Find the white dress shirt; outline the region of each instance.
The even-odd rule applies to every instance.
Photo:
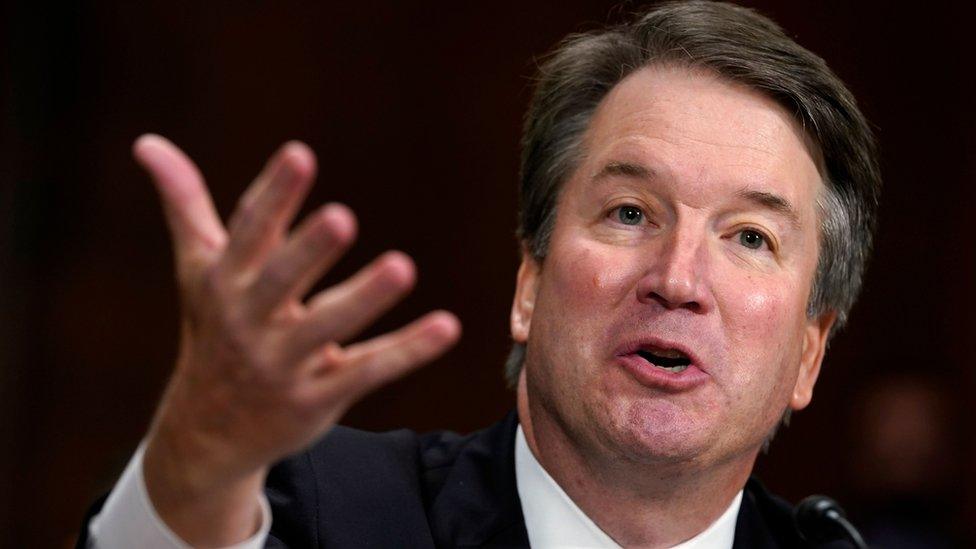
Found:
[[[169,528],[158,515],[148,496],[143,476],[143,457],[146,444],[142,444],[136,451],[100,512],[89,524],[90,543],[88,547],[96,549],[130,549],[134,548],[187,549],[191,547]],[[259,501],[262,514],[261,526],[252,537],[227,549],[262,549],[271,527],[271,511],[266,497],[262,494]]]
[[[540,465],[528,448],[521,426],[517,428],[515,458],[517,486],[530,543],[533,548],[579,547],[594,548],[619,548],[617,544],[582,512]],[[191,547],[172,531],[157,514],[150,500],[144,483],[143,468],[144,443],[138,448],[100,512],[89,524],[90,547],[97,549],[127,549],[135,547],[170,549],[186,549]],[[736,519],[742,496],[741,490],[724,514],[704,531],[673,549],[731,549]],[[271,527],[271,514],[267,499],[262,494],[260,501],[262,520],[258,531],[250,538],[227,549],[259,549],[263,547]]]
[[[615,549],[621,547],[596,525],[571,499],[539,463],[529,448],[520,424],[516,434],[515,462],[517,487],[530,544],[534,549],[567,548],[584,548]],[[732,549],[736,521],[742,497],[741,490],[720,517],[707,528],[696,536],[674,547],[673,549]]]

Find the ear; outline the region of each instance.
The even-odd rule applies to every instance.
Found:
[[[820,366],[823,362],[824,354],[827,350],[827,340],[830,335],[830,330],[837,318],[837,312],[830,311],[808,321],[803,336],[803,348],[800,353],[800,369],[793,387],[793,396],[790,400],[790,407],[794,410],[803,410],[813,398],[813,387],[817,382],[817,378],[820,374]]]
[[[525,344],[528,339],[537,291],[539,268],[538,262],[523,248],[521,264],[518,271],[515,291],[510,318],[510,328],[513,341]]]
[[[800,410],[806,407],[812,399],[813,388],[818,378],[827,343],[831,328],[836,320],[836,314],[833,310],[808,321],[803,338],[800,367],[790,403],[791,410]]]

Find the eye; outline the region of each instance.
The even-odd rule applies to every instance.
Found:
[[[751,249],[760,249],[766,241],[766,237],[757,231],[748,229],[745,229],[739,233],[739,242],[744,246]]]
[[[640,224],[644,217],[644,213],[638,208],[633,206],[626,205],[616,208],[618,219],[623,223],[627,225],[636,225]]]

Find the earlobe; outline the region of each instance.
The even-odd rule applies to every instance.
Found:
[[[519,343],[526,343],[528,339],[536,295],[538,280],[539,266],[536,260],[528,252],[523,251],[521,264],[518,271],[515,291],[510,318],[510,327],[513,340]]]
[[[836,313],[831,311],[809,321],[805,331],[800,366],[790,403],[791,410],[800,410],[806,407],[812,399],[813,388],[818,378],[830,331],[836,319]]]

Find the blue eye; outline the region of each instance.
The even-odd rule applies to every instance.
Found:
[[[756,231],[747,229],[740,232],[739,235],[739,241],[744,246],[751,249],[760,249],[766,240],[762,234]]]
[[[627,225],[638,225],[642,220],[644,216],[643,212],[639,208],[631,206],[622,206],[618,208],[617,207],[618,217],[621,222]]]

